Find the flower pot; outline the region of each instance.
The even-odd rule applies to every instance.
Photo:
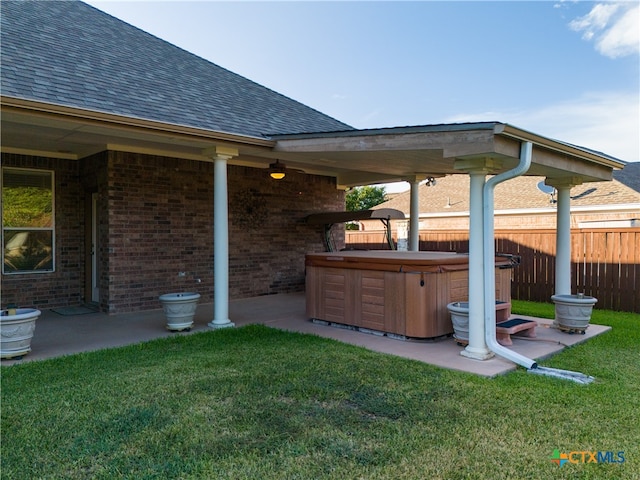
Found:
[[[18,309],[4,310],[0,311],[0,358],[20,358],[31,351],[31,342],[34,333],[36,320],[41,314],[41,311],[33,308],[16,308]]]
[[[448,304],[447,307],[450,313],[454,332],[454,338],[458,344],[468,345],[469,340],[469,302],[454,302]]]
[[[572,333],[579,332],[584,334],[590,321],[593,307],[597,301],[595,297],[579,295],[553,295],[551,298],[555,305],[555,321],[556,325],[560,330]]]
[[[459,345],[467,345],[469,342],[469,302],[454,302],[448,304],[447,307],[450,313],[454,332],[454,338]],[[507,320],[511,313],[511,306],[510,302],[496,301],[496,323]]]
[[[183,293],[172,293],[161,295],[159,299],[163,307],[167,322],[166,327],[168,330],[175,331],[189,330],[192,326],[198,302],[201,294],[192,292],[185,292]]]

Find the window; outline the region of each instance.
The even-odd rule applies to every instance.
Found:
[[[53,179],[54,175],[52,171],[2,168],[2,230],[3,252],[3,273],[8,274],[23,273],[54,272],[54,204]]]

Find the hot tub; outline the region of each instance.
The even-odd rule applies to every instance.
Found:
[[[434,338],[454,333],[447,306],[450,302],[468,301],[468,255],[444,252],[403,252],[386,251],[352,251],[310,254],[306,254],[306,311],[308,318],[411,338]],[[496,300],[510,303],[512,259],[496,255]]]

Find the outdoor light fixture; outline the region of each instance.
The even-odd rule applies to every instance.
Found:
[[[274,179],[279,180],[284,178],[286,173],[286,166],[277,160],[275,163],[270,164],[269,169],[269,173],[270,177]]]

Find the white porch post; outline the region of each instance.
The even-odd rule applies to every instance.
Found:
[[[403,179],[410,184],[410,208],[409,231],[408,251],[419,251],[419,220],[420,208],[419,204],[420,194],[419,188],[420,186],[420,182],[428,178],[426,174],[417,174]]]
[[[409,243],[409,251],[419,251],[419,186],[420,180],[416,177],[410,181],[410,217],[409,236],[410,234]]]
[[[461,355],[471,358],[483,360],[493,356],[486,344],[485,339],[484,304],[484,297],[483,228],[483,189],[486,172],[470,172],[470,199],[469,250],[469,281],[468,286],[469,292],[468,296],[469,304],[469,343],[461,353]]]
[[[495,355],[488,349],[485,339],[484,304],[484,267],[484,251],[483,190],[486,175],[497,165],[490,159],[484,159],[475,161],[456,161],[456,168],[467,171],[470,177],[469,216],[469,277],[468,290],[469,312],[469,344],[459,353],[463,356],[479,360],[487,360]],[[493,264],[487,268],[494,268]]]
[[[234,325],[229,318],[229,253],[228,249],[229,241],[227,177],[227,161],[237,154],[237,150],[217,147],[213,153],[214,169],[214,319],[207,325],[212,328],[218,328],[233,327]]]
[[[555,277],[555,295],[571,295],[571,243],[570,230],[571,226],[570,215],[570,190],[571,186],[563,185],[559,185],[555,187],[557,191],[557,214],[556,237],[556,254]]]
[[[574,186],[582,184],[582,179],[578,177],[569,177],[571,178],[553,179],[546,179],[544,183],[554,187],[557,191],[556,250],[555,283],[555,295],[571,295],[571,244],[570,189]]]

